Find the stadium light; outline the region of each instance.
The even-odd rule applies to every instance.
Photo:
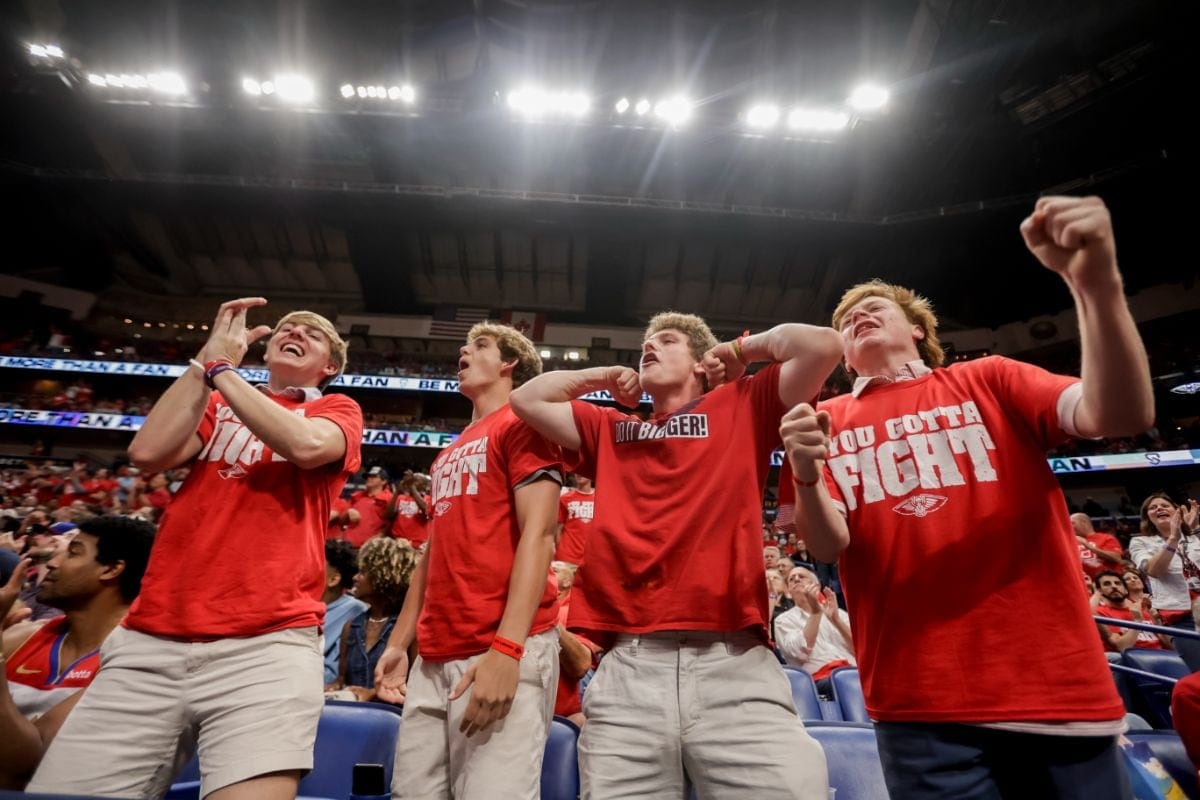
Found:
[[[416,96],[415,88],[409,84],[405,84],[400,87],[399,94],[400,101],[406,104],[410,104],[415,102]]]
[[[168,95],[179,96],[187,93],[187,85],[180,73],[170,72],[151,73],[145,80],[150,89]]]
[[[242,79],[242,87],[244,92],[253,96],[258,96],[263,94],[261,84],[257,81],[248,77]]]
[[[294,74],[284,74],[275,76],[273,90],[278,93],[281,100],[292,103],[304,103],[311,102],[315,97],[315,90],[311,81],[302,75]],[[263,89],[265,95],[267,92],[265,83]]]
[[[271,81],[264,81],[261,85],[261,90],[263,95],[269,95],[274,94],[275,90],[275,84]]]
[[[100,87],[104,87],[108,84],[104,76],[94,73],[89,73],[87,77],[89,83]]]
[[[615,105],[615,109],[618,114],[624,114],[629,109],[630,103],[628,99],[622,96]]]
[[[586,93],[575,91],[547,91],[534,87],[523,87],[510,92],[507,96],[507,103],[510,108],[528,118],[538,118],[546,115],[565,116],[579,118],[585,116],[590,110],[591,100]]]
[[[651,106],[649,99],[642,98],[635,106],[635,111],[637,115],[642,116],[646,114],[650,110]]]
[[[29,44],[28,51],[30,55],[37,58],[56,59],[64,59],[64,52],[58,45],[50,44]]]
[[[349,84],[345,84],[340,87],[340,92],[343,98],[349,99],[354,96],[355,92],[354,86]]]
[[[676,96],[658,101],[654,108],[655,115],[674,127],[680,126],[690,118],[691,112],[691,104],[687,99],[681,96]]]
[[[367,87],[367,96],[370,98],[376,98],[378,95],[376,86],[371,86]]]
[[[548,359],[552,357],[551,351],[543,349],[539,352],[539,356],[543,359]]]
[[[890,96],[888,90],[873,84],[862,84],[854,89],[847,101],[850,106],[859,111],[868,111],[880,109],[888,103]]]
[[[751,127],[762,129],[768,129],[773,127],[777,122],[780,116],[780,110],[777,105],[769,104],[760,104],[751,107],[746,114],[746,123]]]
[[[50,57],[60,59],[64,57],[64,53],[59,46],[51,44],[44,47],[46,54]]]
[[[849,117],[845,112],[822,109],[798,108],[791,111],[788,116],[787,122],[789,129],[796,131],[810,131],[833,132],[843,130],[849,123]]]
[[[356,89],[356,93],[359,98],[367,98],[367,87],[359,85]]]

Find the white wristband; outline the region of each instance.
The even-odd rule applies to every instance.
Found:
[[[193,358],[189,360],[189,366],[198,368],[202,376],[205,372],[204,364]]]

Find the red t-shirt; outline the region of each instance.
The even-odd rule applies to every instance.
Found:
[[[482,653],[490,648],[507,604],[509,583],[521,532],[517,521],[514,490],[541,470],[562,471],[560,451],[516,417],[507,404],[466,428],[455,442],[440,452],[431,467],[433,514],[428,549],[429,568],[423,606],[418,623],[418,637],[422,659],[433,662],[456,660]],[[530,636],[554,627],[557,613],[557,580],[548,570],[544,592],[532,622]]]
[[[1100,572],[1105,570],[1122,572],[1121,565],[1109,562],[1101,558],[1083,545],[1075,538],[1073,540],[1080,558],[1083,571],[1093,578]],[[1087,540],[1100,549],[1120,555],[1123,551],[1121,544],[1116,538],[1110,535],[1101,533],[1093,533],[1087,537]]]
[[[596,480],[595,503],[606,512],[593,520],[580,572],[588,589],[572,601],[570,626],[602,644],[615,632],[641,633],[665,630],[732,631],[754,626],[767,641],[767,594],[764,590],[761,539],[761,507],[770,454],[779,441],[778,427],[784,408],[778,397],[779,365],[769,366],[757,373],[718,387],[673,413],[644,420],[616,409],[577,400],[571,403],[581,442],[577,472]]]
[[[271,394],[273,400],[298,416],[327,418],[343,430],[347,448],[342,460],[314,469],[302,469],[275,453],[243,425],[219,392],[213,392],[198,432],[205,445],[191,465],[191,471],[163,515],[139,595],[123,623],[129,628],[151,634],[192,641],[251,636],[288,628],[320,625],[323,619],[324,539],[332,500],[361,463],[362,415],[358,404],[345,395],[331,394],[309,401]]]
[[[339,495],[331,502],[330,515],[332,517],[336,513],[339,517],[347,511],[350,507],[349,501]],[[326,539],[339,539],[342,537],[343,527],[341,522],[331,522],[326,525]]]
[[[1196,672],[1179,680],[1173,689],[1171,705],[1172,716],[1175,727],[1194,766],[1200,771],[1200,672]]]
[[[558,520],[564,526],[554,556],[555,560],[578,564],[582,562],[585,542],[594,518],[594,502],[595,492],[585,493],[571,488],[560,495]]]
[[[355,547],[360,547],[369,539],[387,527],[388,523],[383,516],[392,498],[392,493],[385,487],[371,497],[364,489],[352,494],[349,500],[349,507],[359,513],[360,518],[357,523],[346,527],[342,532],[341,537]]]
[[[1095,608],[1095,615],[1132,622],[1134,618],[1131,610],[1124,608],[1114,608],[1102,602]],[[1139,649],[1165,649],[1161,641],[1156,634],[1146,631],[1139,630],[1137,638],[1133,647]],[[1115,626],[1106,626],[1111,633],[1118,635],[1124,634],[1131,629]],[[1116,652],[1116,648],[1106,644],[1106,649]],[[1154,624],[1152,620],[1144,619],[1139,621]]]
[[[582,698],[580,688],[581,678],[570,679],[561,669],[561,664],[553,714],[560,716],[568,716],[582,711]],[[576,592],[573,588],[561,602],[557,623],[565,624],[569,615],[571,597]],[[577,636],[581,643],[593,652],[593,667],[596,663],[595,656],[598,648],[584,637]]]
[[[396,504],[397,514],[392,523],[391,534],[394,538],[401,538],[408,539],[414,547],[418,547],[424,543],[428,537],[428,530],[429,518],[422,512],[416,500],[406,494],[402,494]],[[426,494],[424,501],[427,509],[432,509],[432,498]]]
[[[172,496],[167,488],[161,487],[143,494],[143,496],[146,502],[153,507],[160,509],[165,509],[172,500]]]
[[[66,617],[60,617],[49,621],[33,632],[7,660],[5,671],[8,681],[44,690],[49,690],[67,687],[87,687],[100,669],[100,652],[98,648],[78,658],[73,664],[62,663],[60,656],[62,644],[68,631]]]
[[[834,451],[826,466],[826,481],[834,501],[849,513],[850,546],[842,556],[840,573],[852,621],[856,654],[870,716],[881,721],[973,722],[1118,720],[1125,713],[1112,681],[1086,598],[1078,589],[1080,567],[1074,541],[1063,533],[1069,526],[1065,499],[1046,462],[1045,451],[1068,437],[1059,425],[1058,402],[1076,380],[1005,358],[989,357],[953,365],[916,379],[869,387],[857,398],[847,393],[822,403],[833,419]],[[1013,632],[1035,620],[1038,628],[1037,646],[1013,650]]]

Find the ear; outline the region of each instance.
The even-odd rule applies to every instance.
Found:
[[[118,560],[110,565],[101,564],[101,571],[98,577],[103,581],[116,581],[125,570],[126,564],[125,560]]]
[[[333,588],[341,584],[341,574],[335,571],[331,573],[327,571],[325,585],[328,588]]]
[[[337,374],[338,370],[338,367],[335,362],[331,361],[324,367],[323,373],[327,376],[331,376]]]
[[[915,341],[923,341],[926,337],[925,331],[918,325],[913,324],[912,329],[912,334]]]
[[[506,377],[511,377],[519,364],[519,359],[515,358],[508,362],[502,361],[501,376]]]

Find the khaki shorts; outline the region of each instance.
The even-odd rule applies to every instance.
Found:
[[[469,738],[458,729],[470,698],[470,690],[452,703],[447,698],[468,668],[483,655],[450,662],[428,663],[418,657],[411,670],[395,764],[392,791],[392,798],[478,800],[537,800],[540,796],[541,767],[553,709],[559,670],[559,649],[557,628],[527,638],[517,691],[509,715]]]
[[[317,726],[323,705],[323,656],[317,628],[294,628],[254,637],[194,643],[161,638],[117,627],[101,648],[101,669],[53,741],[26,791],[131,798],[162,797],[177,771],[198,742],[202,782],[201,796],[235,783],[277,771],[311,770]]]
[[[828,800],[828,780],[825,756],[819,744],[805,730],[794,707],[790,686],[773,653],[749,632],[703,632],[673,631],[621,637],[603,659],[585,694],[582,706],[587,719],[578,742],[583,800],[626,798],[674,800],[688,796],[689,783],[703,800]]]

